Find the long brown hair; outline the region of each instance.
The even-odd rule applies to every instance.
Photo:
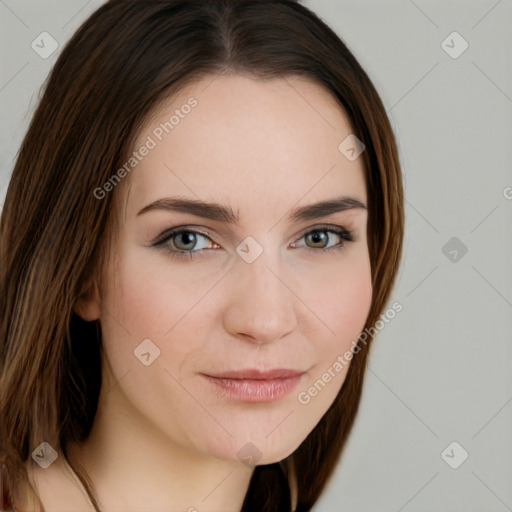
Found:
[[[112,213],[117,190],[98,200],[92,192],[107,181],[121,164],[145,118],[162,100],[196,78],[223,73],[240,73],[261,79],[300,76],[326,87],[345,109],[355,134],[366,146],[363,157],[368,194],[368,240],[374,293],[366,327],[372,326],[383,311],[392,290],[401,255],[404,224],[402,180],[395,138],[382,102],[365,71],[337,35],[311,11],[293,0],[111,0],[94,12],[66,45],[48,78],[43,95],[20,150],[9,185],[0,224],[0,461],[5,461],[14,491],[29,481],[24,464],[42,440],[59,449],[80,478],[97,510],[94,488],[78,460],[73,460],[70,445],[86,440],[95,417],[101,383],[101,332],[98,322],[84,322],[72,309],[95,269],[101,265],[114,230]],[[297,483],[297,512],[309,511],[319,497],[334,469],[358,411],[370,342],[361,345],[350,366],[343,387],[329,410],[296,451],[282,462],[255,467],[242,511],[283,512],[292,510],[290,481],[293,476]]]

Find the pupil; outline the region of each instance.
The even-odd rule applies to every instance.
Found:
[[[186,232],[181,234],[179,238],[181,238],[182,241],[181,245],[189,246],[191,245],[195,245],[195,235],[190,232]],[[191,247],[186,247],[189,248]]]
[[[318,244],[322,245],[324,244],[326,240],[326,236],[325,233],[321,232],[314,232],[310,234],[313,244]]]

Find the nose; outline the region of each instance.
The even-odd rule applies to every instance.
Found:
[[[267,344],[280,339],[297,329],[297,318],[295,310],[296,300],[291,283],[287,283],[280,274],[282,273],[269,268],[267,259],[262,255],[255,261],[249,264],[243,261],[239,260],[231,273],[226,292],[228,297],[223,319],[225,329],[235,337],[256,344]]]

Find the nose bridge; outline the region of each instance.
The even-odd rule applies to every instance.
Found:
[[[242,335],[249,340],[260,343],[269,343],[282,337],[293,330],[297,324],[294,302],[295,298],[281,276],[279,258],[267,252],[263,253],[249,264],[240,257],[236,262],[231,277],[230,287],[231,291],[228,305],[225,314],[225,328],[236,336]]]

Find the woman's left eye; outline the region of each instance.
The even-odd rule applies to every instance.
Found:
[[[328,228],[317,228],[303,235],[300,240],[304,239],[304,244],[300,245],[296,242],[291,245],[295,248],[300,247],[305,247],[311,249],[318,249],[327,250],[337,248],[343,248],[346,242],[354,241],[349,231],[343,228],[334,228],[330,227]]]

